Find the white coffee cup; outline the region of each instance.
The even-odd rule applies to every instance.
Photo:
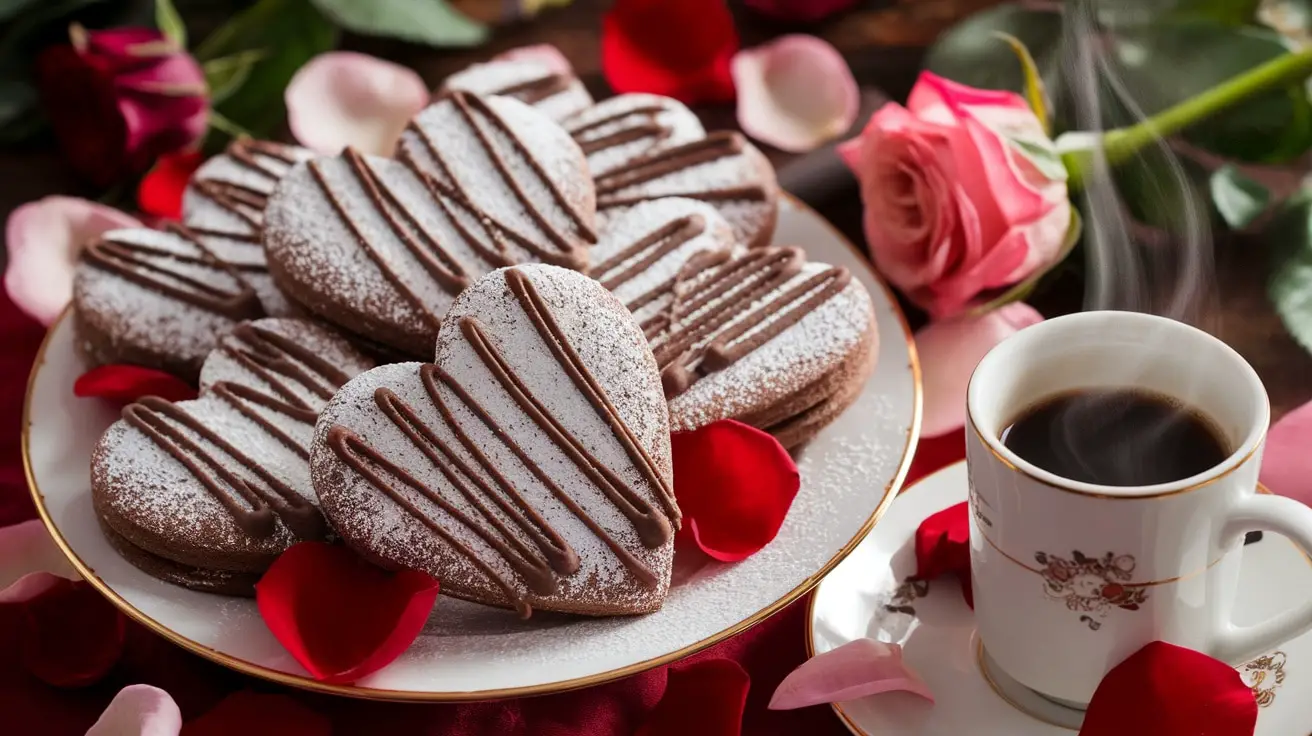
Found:
[[[1237,352],[1204,331],[1164,318],[1128,312],[1094,311],[1060,317],[1026,328],[993,348],[976,367],[968,386],[966,443],[970,483],[970,529],[974,608],[980,639],[992,663],[1027,688],[1077,707],[1088,703],[1106,672],[1147,644],[1160,639],[1237,665],[1312,628],[1312,602],[1254,626],[1236,626],[1231,619],[1246,532],[1260,530],[1282,534],[1306,551],[1312,550],[1312,509],[1292,499],[1258,493],[1257,481],[1270,412],[1268,397],[1256,372]],[[1209,417],[1233,451],[1223,462],[1195,476],[1169,483],[1130,487],[1100,486],[1061,478],[1030,463],[1004,445],[1000,434],[1017,416],[1047,398],[1081,389],[1131,387],[1171,396]]]

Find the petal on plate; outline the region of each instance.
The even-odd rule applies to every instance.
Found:
[[[163,689],[143,684],[126,686],[117,693],[101,716],[87,732],[85,736],[178,736],[182,727],[182,716],[174,700]]]
[[[775,538],[800,487],[800,474],[792,458],[771,434],[734,420],[722,420],[692,431],[672,433],[671,439],[676,499],[686,518],[685,527],[702,550],[716,560],[730,562],[742,560],[758,551]]]
[[[946,574],[952,574],[958,579],[965,602],[973,609],[973,595],[970,565],[969,510],[967,502],[961,502],[925,518],[918,527],[915,534],[916,579],[928,581],[937,579]]]
[[[535,44],[511,49],[501,53],[493,58],[498,61],[521,61],[530,62],[546,68],[554,73],[573,75],[573,68],[568,60],[557,47],[551,44]]]
[[[240,690],[230,694],[203,715],[186,723],[184,736],[228,736],[250,731],[252,724],[259,723],[258,733],[282,736],[332,736],[332,725],[327,716],[315,711],[286,694],[259,693],[249,690]]]
[[[737,93],[737,120],[744,133],[787,152],[806,152],[847,132],[856,120],[860,103],[858,86],[843,56],[828,42],[811,35],[795,34],[784,36],[762,46],[740,51],[732,59],[732,74]]]
[[[1120,663],[1104,676],[1090,702],[1079,736],[1121,736],[1132,732],[1157,736],[1251,736],[1256,726],[1258,707],[1253,691],[1235,668],[1199,652],[1155,640]]]
[[[174,402],[197,398],[197,390],[183,380],[163,371],[132,365],[113,364],[96,367],[83,374],[75,381],[73,389],[75,396],[83,398],[102,398],[124,406],[147,396],[157,396]]]
[[[60,551],[42,522],[36,519],[0,528],[0,603],[15,603],[29,600],[54,586],[59,579],[74,579],[78,577],[65,555]]]
[[[747,695],[750,687],[750,676],[737,662],[724,658],[702,660],[689,665],[675,665],[668,670],[666,691],[637,732],[638,736],[740,736]]]
[[[933,696],[921,679],[903,663],[901,645],[861,638],[806,661],[786,677],[774,692],[768,707],[773,710],[786,710],[826,703],[840,702],[887,692],[902,691],[913,693],[933,702]]]
[[[285,95],[289,126],[293,135],[302,145],[324,154],[335,154],[348,146],[363,152],[386,156],[392,154],[400,135],[408,121],[429,103],[430,94],[422,79],[411,69],[364,54],[352,52],[327,52],[312,59],[298,70],[286,88]]]
[[[74,267],[81,249],[86,244],[108,230],[143,226],[138,220],[113,208],[80,198],[55,195],[21,205],[10,213],[6,224],[5,243],[8,259],[4,282],[8,295],[18,307],[44,325],[52,324],[71,299]]]
[[[275,638],[318,680],[336,683],[351,683],[389,664],[413,642],[431,612],[439,590],[438,582],[426,573],[414,570],[388,571],[364,561],[345,546],[303,541],[282,553],[255,586],[258,611]]]
[[[923,413],[921,433],[924,437],[938,436],[964,425],[967,389],[970,377],[976,365],[994,346],[1015,332],[1043,320],[1042,316],[1031,307],[1021,302],[1014,302],[981,315],[964,314],[926,325],[915,334],[915,341],[923,376]]]
[[[1260,481],[1275,493],[1291,497],[1306,504],[1312,504],[1312,454],[1307,451],[1312,445],[1312,401],[1286,414],[1270,428],[1265,445],[1260,476]]]
[[[160,156],[152,168],[143,178],[138,187],[137,194],[138,208],[143,212],[154,217],[177,221],[182,219],[183,197],[186,187],[195,171],[205,161],[201,152],[184,152]]]

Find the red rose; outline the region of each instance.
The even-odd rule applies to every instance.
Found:
[[[66,158],[79,175],[103,188],[125,177],[144,172],[158,156],[196,146],[205,133],[208,120],[208,90],[202,68],[187,52],[153,29],[134,28],[89,32],[74,24],[70,30],[71,44],[51,47],[40,54],[36,63],[37,81],[44,106]]]

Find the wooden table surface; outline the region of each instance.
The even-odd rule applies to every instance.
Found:
[[[1217,292],[1204,326],[1240,351],[1254,365],[1265,382],[1277,417],[1312,398],[1312,358],[1291,339],[1265,298],[1265,259],[1254,243],[1235,238],[1216,245]],[[944,26],[997,0],[868,0],[859,9],[807,30],[827,39],[843,52],[863,89],[863,106],[870,111],[888,97],[903,100],[917,76],[924,48]],[[594,96],[603,97],[610,93],[600,71],[600,19],[608,0],[576,0],[571,6],[547,11],[534,22],[502,29],[490,43],[478,49],[442,51],[373,39],[347,37],[345,46],[413,66],[433,87],[452,72],[505,49],[530,43],[551,43],[562,49]],[[0,151],[0,208],[5,214],[23,202],[53,193],[86,194],[62,164],[49,139]],[[853,180],[843,172],[830,169],[823,182],[809,181],[809,201],[855,242],[861,245],[860,208]],[[1080,308],[1081,296],[1079,282],[1062,283],[1035,298],[1031,303],[1048,317]],[[744,46],[754,45],[790,29],[736,8],[739,29]],[[786,184],[804,177],[815,157],[799,164],[800,158],[764,147]],[[733,127],[734,116],[731,105],[697,109],[709,129]]]

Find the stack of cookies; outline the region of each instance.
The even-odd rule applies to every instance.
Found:
[[[152,398],[132,404],[105,434],[92,457],[93,498],[106,536],[128,560],[161,579],[200,590],[244,595],[283,549],[301,540],[339,540],[379,565],[420,569],[439,577],[447,594],[529,614],[533,608],[590,615],[636,614],[658,609],[667,593],[679,513],[673,492],[669,434],[733,418],[769,431],[790,448],[806,441],[853,402],[874,365],[878,337],[869,294],[845,269],[808,261],[802,247],[772,247],[780,191],[767,159],[737,132],[708,132],[677,100],[626,94],[595,104],[579,80],[524,61],[474,65],[452,77],[405,131],[393,159],[346,150],[332,157],[274,143],[239,141],[201,168],[187,190],[183,223],[163,230],[115,230],[85,251],[75,282],[78,345],[91,364],[131,363],[165,370],[200,384],[199,399],[174,403]]]

